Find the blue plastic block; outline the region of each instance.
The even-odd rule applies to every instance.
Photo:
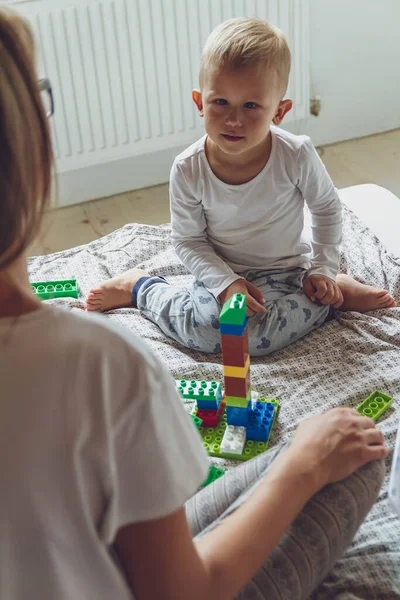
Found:
[[[216,400],[199,400],[199,399],[195,401],[198,408],[198,409],[209,410],[218,410],[219,404],[220,406],[220,402],[219,400],[218,404]]]
[[[220,333],[222,334],[238,336],[243,336],[246,328],[247,326],[248,317],[246,316],[245,320],[243,324],[244,325],[237,325],[221,323],[220,326]]]
[[[264,402],[256,401],[251,411],[246,433],[248,440],[267,442],[271,431],[275,415],[276,405],[270,402],[262,403]]]
[[[247,408],[236,407],[232,406],[227,406],[226,411],[227,421],[228,425],[238,426],[242,426],[247,427],[248,425],[249,419],[252,409],[252,404],[250,400]]]

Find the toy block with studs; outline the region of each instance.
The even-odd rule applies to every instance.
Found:
[[[246,441],[246,428],[241,426],[236,427],[231,425],[227,425],[221,442],[220,449],[222,452],[235,455],[242,455]]]
[[[382,415],[391,405],[393,401],[393,398],[379,391],[374,391],[370,396],[359,405],[356,409],[359,413],[365,416],[369,417],[375,421],[379,419]]]
[[[66,297],[78,298],[78,288],[76,280],[70,279],[72,280],[62,280],[42,282],[35,282],[31,283],[34,294],[44,300]]]
[[[208,382],[204,380],[189,380],[182,379],[178,380],[175,380],[176,388],[184,399],[198,400],[217,404],[216,409],[218,408],[222,398],[222,389],[221,384],[215,381]]]
[[[242,326],[247,321],[246,312],[246,295],[239,293],[237,293],[227,300],[223,306],[220,315],[219,319],[220,325],[223,324],[229,325]]]
[[[267,442],[272,428],[275,416],[276,406],[273,402],[264,402],[256,401],[253,406],[249,416],[249,420],[246,431],[247,438],[254,441],[260,441]]]
[[[199,430],[203,422],[201,418],[194,414],[192,414],[190,415],[194,424]]]
[[[207,478],[203,484],[202,486],[203,488],[214,482],[225,474],[225,471],[212,465],[211,464]]]

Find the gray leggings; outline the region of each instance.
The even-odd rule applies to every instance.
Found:
[[[376,500],[383,481],[385,468],[383,461],[375,461],[364,466],[351,476],[338,483],[326,486],[310,500],[255,576],[241,592],[237,598],[243,600],[298,600],[308,598],[326,576],[349,545],[358,529]],[[193,536],[198,539],[216,527],[251,495],[267,472],[272,462],[287,445],[281,445],[226,473],[223,477],[199,492],[187,502],[186,513]]]
[[[245,273],[245,278],[259,288],[264,295],[267,313],[253,316],[248,321],[250,356],[263,356],[289,345],[323,324],[330,314],[330,307],[312,302],[304,293],[301,285],[306,271],[300,268],[287,270],[251,271]],[[158,277],[149,277],[137,291],[136,302],[137,306],[146,317],[158,325],[165,334],[188,348],[209,353],[217,353],[221,352],[219,326],[220,304],[201,282],[196,281],[189,290],[176,288],[168,284],[165,279]]]

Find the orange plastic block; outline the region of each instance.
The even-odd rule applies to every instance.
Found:
[[[231,366],[244,367],[246,363],[246,358],[249,353],[248,330],[247,327],[243,336],[236,336],[224,334],[221,334],[221,344],[223,360],[223,364],[227,366]]]
[[[247,374],[246,378],[228,377],[224,377],[225,395],[228,396],[233,396],[245,398],[248,396],[250,389],[250,369]]]

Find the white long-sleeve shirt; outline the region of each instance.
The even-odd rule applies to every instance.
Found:
[[[262,171],[249,182],[239,185],[230,185],[219,180],[210,167],[205,152],[206,135],[189,147],[176,158],[171,171],[170,194],[173,245],[179,258],[197,279],[216,297],[247,270],[266,269],[305,268],[309,274],[323,274],[334,280],[338,270],[342,225],[341,203],[333,184],[310,139],[306,136],[296,136],[272,125],[272,144],[270,157]],[[311,213],[311,240],[307,240],[304,231],[304,205],[305,201]]]

